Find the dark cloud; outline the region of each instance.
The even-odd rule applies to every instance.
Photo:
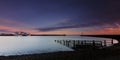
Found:
[[[88,1],[86,0],[84,1],[77,1],[79,2],[83,2],[81,3],[80,3],[77,5],[73,2],[74,7],[78,8],[77,9],[76,11],[80,12],[79,13],[75,15],[76,16],[70,18],[69,20],[62,22],[59,23],[51,27],[37,28],[37,30],[42,31],[52,31],[60,29],[64,29],[77,28],[92,27],[90,28],[94,29],[93,27],[105,28],[107,26],[116,28],[119,26],[115,24],[120,24],[120,3],[119,5],[120,1],[118,0],[113,0],[115,1],[111,0],[98,0],[94,1],[92,0]],[[81,7],[81,5],[85,8],[82,8],[84,10],[86,11],[79,11],[77,10],[81,9],[80,5]],[[83,14],[80,14],[81,13]]]
[[[87,22],[83,21],[83,22],[76,20],[68,20],[70,21],[60,23],[55,25],[56,26],[45,28],[40,28],[37,30],[44,31],[52,31],[60,29],[66,29],[75,28],[79,28],[90,27],[93,29],[95,29],[91,27],[95,27],[103,28],[107,26],[108,25],[111,27],[116,27],[114,28],[119,27],[115,24],[120,24],[120,21],[118,20],[109,20],[111,21],[106,20],[102,21],[104,20],[100,21],[100,20],[95,21],[93,20],[92,22],[92,20],[89,22]]]
[[[74,19],[68,20],[64,22],[59,23],[51,27],[37,28],[37,30],[42,31],[52,31],[61,29],[65,29],[76,28],[80,28],[91,27],[93,30],[94,28],[93,27],[98,27],[102,29],[103,28],[107,27],[111,27],[115,28],[120,27],[116,24],[120,24],[120,18],[116,18],[115,16],[115,18],[110,16],[108,17],[100,16],[102,17],[94,17],[90,16],[88,17],[84,18],[86,17],[81,17]]]

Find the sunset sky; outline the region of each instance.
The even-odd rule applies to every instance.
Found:
[[[81,34],[81,32],[85,34],[120,34],[120,0],[0,0],[0,33],[12,33],[18,31],[28,32],[34,34]]]

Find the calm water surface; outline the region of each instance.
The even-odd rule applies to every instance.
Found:
[[[0,36],[0,55],[6,55],[4,56],[12,55],[16,55],[29,54],[44,53],[52,52],[63,51],[73,51],[73,50],[67,47],[60,44],[54,42],[54,40],[64,40],[62,39],[67,40],[65,39],[72,40],[106,40],[110,41],[111,39],[102,38],[88,37],[74,36]],[[118,43],[115,39],[114,42],[114,43]]]

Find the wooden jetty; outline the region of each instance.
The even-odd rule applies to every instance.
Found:
[[[109,41],[105,40],[56,40],[54,41],[63,45],[76,50],[83,49],[101,49],[110,45],[113,45],[113,40]]]

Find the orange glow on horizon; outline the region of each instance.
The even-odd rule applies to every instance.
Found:
[[[120,28],[105,28],[100,30],[86,31],[83,32],[78,31],[74,31],[67,29],[59,30],[55,31],[51,31],[45,32],[35,30],[26,28],[22,28],[18,27],[20,28],[6,26],[0,26],[0,30],[3,30],[13,32],[20,31],[27,32],[31,34],[60,34],[73,35],[81,35],[82,32],[85,36],[86,35],[104,35],[113,34],[111,35],[115,34],[118,35],[116,34],[120,34]]]

